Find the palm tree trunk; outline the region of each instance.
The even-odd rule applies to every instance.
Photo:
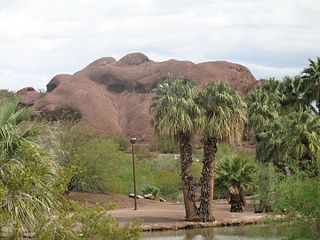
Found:
[[[190,135],[186,134],[180,134],[179,137],[180,152],[181,166],[181,180],[184,200],[185,210],[186,214],[185,219],[190,221],[191,220],[197,220],[198,218],[197,210],[195,202],[195,189],[194,182],[193,178],[191,174],[191,166],[193,161],[192,158],[192,150],[190,142],[191,138]]]
[[[198,211],[201,221],[207,222],[208,221],[214,221],[213,210],[214,185],[215,158],[217,150],[217,139],[214,137],[207,137],[204,142],[204,151],[203,164],[201,182],[201,192],[200,205]]]

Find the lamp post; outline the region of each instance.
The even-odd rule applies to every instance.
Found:
[[[135,164],[135,144],[137,139],[135,138],[130,138],[130,142],[132,146],[132,162],[133,178],[134,194],[134,210],[137,210],[137,203],[136,186],[136,181]]]

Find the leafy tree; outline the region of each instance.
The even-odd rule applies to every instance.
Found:
[[[315,61],[311,59],[309,59],[309,66],[302,71],[302,76],[305,93],[304,98],[309,102],[316,101],[316,103],[319,113],[320,111],[320,57],[318,57]]]
[[[226,82],[219,81],[210,83],[204,88],[200,94],[198,101],[199,104],[203,110],[204,114],[204,122],[202,126],[202,131],[204,138],[203,142],[204,148],[203,164],[201,182],[201,195],[199,211],[200,217],[203,221],[210,221],[214,220],[212,209],[214,188],[214,179],[215,157],[217,150],[217,142],[220,140],[224,140],[231,143],[234,139],[238,139],[241,135],[243,130],[243,126],[246,118],[245,113],[246,104],[243,101],[237,92],[229,86]]]
[[[254,166],[247,161],[242,159],[238,157],[234,157],[236,158],[226,160],[217,164],[216,174],[215,185],[218,191],[223,194],[228,193],[230,196],[230,201],[231,205],[230,212],[242,211],[242,207],[244,203],[244,198],[243,194],[245,190],[246,191],[253,189],[254,183],[254,178],[256,170]]]
[[[171,137],[179,146],[181,165],[181,178],[186,214],[186,219],[189,220],[196,218],[197,214],[195,202],[195,193],[193,179],[191,174],[192,156],[192,150],[190,142],[193,133],[195,133],[201,122],[201,110],[194,100],[197,94],[197,92],[194,82],[187,80],[178,78],[176,79],[169,79],[164,81],[157,86],[155,90],[155,95],[151,102],[150,110],[152,117],[152,125],[155,131],[158,136],[163,135]]]

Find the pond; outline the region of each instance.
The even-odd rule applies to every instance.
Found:
[[[285,239],[287,228],[285,225],[277,225],[279,226],[271,225],[248,225],[244,226],[229,227],[211,228],[194,229],[186,230],[171,231],[155,232],[150,232],[144,233],[142,239],[145,240],[205,240],[209,239],[220,240],[243,240],[247,239],[254,240],[260,240],[265,239],[276,240]]]

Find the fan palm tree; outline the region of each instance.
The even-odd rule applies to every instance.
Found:
[[[257,157],[262,163],[273,162],[283,173],[288,174],[287,169],[291,164],[298,165],[302,170],[306,170],[311,176],[317,175],[317,159],[320,149],[319,143],[320,141],[320,119],[310,109],[305,111],[293,112],[287,116],[283,116],[271,123],[269,125],[267,129],[259,134],[260,140],[257,144]]]
[[[281,85],[277,80],[273,79],[268,79],[270,80],[265,80],[260,88],[253,91],[246,97],[246,102],[248,107],[247,109],[248,123],[247,127],[249,131],[255,131],[253,132],[258,133],[264,129],[266,124],[273,120],[277,118],[281,109],[281,103],[285,98],[284,94],[281,91]]]
[[[171,137],[179,146],[181,165],[181,180],[186,213],[186,220],[192,220],[197,218],[197,214],[195,202],[195,192],[193,178],[191,174],[192,156],[192,150],[190,142],[193,133],[197,130],[201,123],[201,110],[195,102],[194,99],[198,93],[194,83],[191,81],[179,78],[175,79],[167,79],[158,85],[155,90],[155,95],[151,101],[150,110],[152,117],[152,125],[155,131],[158,136],[165,135]]]
[[[31,111],[27,109],[20,109],[18,99],[10,99],[0,105],[0,182],[1,226],[14,224],[15,231],[26,230],[31,230],[35,228],[37,224],[51,216],[51,210],[61,208],[60,192],[56,191],[59,187],[58,167],[48,153],[37,142],[37,138],[41,132],[40,128],[33,124],[27,121],[31,115]]]
[[[302,71],[302,77],[304,82],[303,82],[305,90],[305,94],[304,96],[309,102],[314,101],[316,101],[316,105],[318,109],[318,114],[320,111],[320,57],[316,57],[318,58],[314,61],[311,59],[309,59],[309,66]]]
[[[284,99],[281,102],[285,112],[292,112],[292,109],[296,111],[299,111],[303,109],[306,109],[307,106],[310,106],[310,104],[306,102],[305,103],[304,94],[303,80],[300,75],[297,75],[293,77],[287,76],[285,76],[280,84],[281,88],[280,92],[281,91],[284,95]]]
[[[204,147],[203,165],[201,179],[201,192],[200,205],[198,211],[202,221],[213,221],[214,219],[212,211],[214,187],[214,179],[215,157],[217,150],[217,142],[220,140],[225,140],[231,143],[234,139],[238,139],[242,133],[244,123],[246,118],[245,113],[246,105],[236,91],[230,87],[230,85],[222,81],[210,82],[202,91],[198,99],[199,104],[203,110],[204,118],[204,123],[202,126],[202,132],[204,137],[203,141]]]
[[[229,194],[231,206],[230,211],[235,212],[242,211],[242,206],[245,204],[244,199],[243,192],[252,189],[254,185],[254,176],[256,170],[254,166],[247,161],[243,160],[238,157],[234,157],[236,158],[226,160],[218,164],[217,165],[215,184],[218,191],[222,194]]]

